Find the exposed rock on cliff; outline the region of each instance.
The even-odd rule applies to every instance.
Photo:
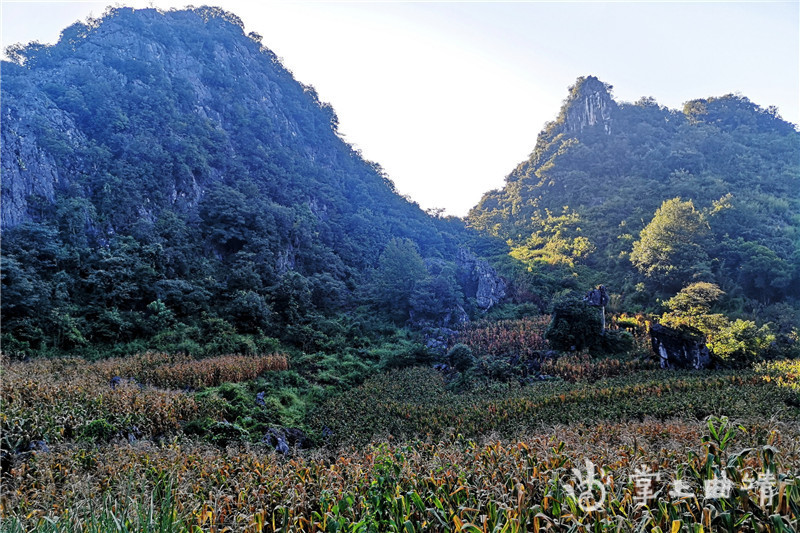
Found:
[[[74,161],[58,167],[55,156],[69,149],[65,142],[77,145],[85,143],[85,139],[74,123],[73,119],[34,87],[28,86],[21,92],[22,98],[3,95],[2,136],[2,202],[1,221],[2,227],[7,228],[38,217],[37,211],[53,203],[57,189],[67,188],[70,172],[75,170]]]
[[[503,300],[506,296],[507,282],[485,261],[480,259],[473,253],[465,249],[460,249],[458,253],[458,280],[467,298],[475,298],[478,307],[484,310],[488,310]]]
[[[607,134],[611,134],[612,116],[612,111],[616,108],[616,104],[612,99],[608,91],[610,87],[593,76],[589,76],[577,83],[565,107],[564,129],[571,133],[581,132],[588,127],[600,125]]]

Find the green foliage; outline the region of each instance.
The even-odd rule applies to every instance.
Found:
[[[630,258],[634,266],[647,278],[655,282],[658,286],[667,290],[710,275],[710,265],[706,247],[706,239],[709,229],[701,213],[696,210],[691,200],[683,201],[678,197],[664,202],[656,212],[652,220],[640,233],[640,239],[634,243]]]
[[[709,347],[716,356],[729,363],[741,365],[753,362],[763,358],[766,351],[775,338],[769,327],[765,325],[760,328],[752,321],[738,319],[725,325],[710,335],[708,341]]]
[[[415,244],[408,239],[392,239],[380,255],[377,267],[374,273],[372,283],[373,297],[378,308],[392,319],[399,322],[403,322],[408,319],[416,287],[427,275],[427,270]]]
[[[682,289],[673,297],[668,300],[664,304],[671,312],[678,315],[693,316],[708,314],[713,306],[724,293],[716,284],[705,282],[697,282],[687,286]]]
[[[336,116],[329,104],[321,103],[313,88],[297,83],[274,54],[243,32],[241,22],[226,11],[203,8],[158,13],[121,8],[88,25],[79,24],[66,30],[58,44],[17,47],[10,52],[17,64],[5,63],[3,77],[3,134],[15,138],[28,131],[56,175],[70,175],[69,184],[50,197],[30,195],[8,225],[4,204],[2,317],[7,344],[30,354],[45,351],[97,354],[127,346],[186,351],[196,354],[253,353],[261,337],[272,337],[309,351],[342,349],[345,335],[330,334],[329,323],[343,312],[370,303],[400,324],[414,311],[419,320],[440,321],[464,302],[451,260],[468,235],[461,220],[432,217],[400,195],[380,167],[365,160],[336,134]],[[122,31],[145,53],[132,55],[107,40]],[[183,60],[167,64],[154,50],[172,49]],[[9,154],[23,178],[33,162]],[[216,60],[209,50],[239,50],[235,55]]]
[[[635,346],[634,338],[633,334],[627,331],[617,330],[606,330],[599,340],[599,351],[609,354],[624,354],[632,350]]]
[[[471,349],[467,345],[461,344],[455,344],[448,352],[446,357],[450,365],[459,372],[468,372],[475,364],[475,358]]]
[[[87,424],[83,429],[81,437],[90,442],[108,442],[117,432],[115,427],[105,419],[97,419]]]
[[[799,222],[795,214],[800,211],[797,178],[800,173],[800,136],[793,125],[780,119],[774,109],[763,109],[743,97],[731,95],[689,102],[683,112],[667,109],[648,97],[632,104],[613,102],[604,83],[591,76],[577,80],[557,118],[540,133],[532,154],[509,174],[504,189],[487,193],[467,217],[469,225],[508,244],[508,249],[527,269],[504,268],[517,293],[544,302],[564,289],[587,289],[594,284],[613,279],[619,292],[618,311],[657,310],[659,299],[667,299],[687,284],[714,281],[728,293],[718,309],[732,315],[746,313],[765,323],[769,318],[759,316],[766,306],[781,302],[797,308]],[[578,237],[590,243],[591,254],[573,254]],[[587,116],[587,102],[592,102],[592,118]],[[569,285],[571,273],[579,277]]]
[[[378,359],[378,369],[382,371],[418,365],[423,365],[429,363],[432,358],[432,354],[427,350],[425,346],[411,340],[400,339],[396,342],[383,343],[380,347],[372,349],[368,352],[370,359]]]
[[[777,338],[767,324],[759,328],[754,321],[740,319],[732,320],[719,313],[711,313],[712,307],[724,293],[717,285],[704,282],[698,282],[685,287],[678,294],[666,301],[665,305],[670,311],[661,316],[660,323],[675,328],[690,328],[704,335],[706,343],[715,356],[727,364],[737,366],[744,366],[764,358]]]
[[[564,351],[578,351],[596,346],[600,340],[602,333],[602,323],[599,309],[591,307],[576,294],[570,293],[556,300],[553,305],[552,317],[544,336],[554,349]]]
[[[536,228],[535,232],[528,238],[524,245],[512,248],[510,255],[529,266],[536,262],[542,262],[552,265],[562,263],[572,268],[577,261],[584,261],[596,250],[594,245],[582,234],[580,217],[578,213],[571,211],[565,206],[561,215],[555,216],[547,208],[543,215],[537,211],[531,219]]]

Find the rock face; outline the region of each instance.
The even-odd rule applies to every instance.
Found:
[[[612,116],[612,109],[617,106],[613,101],[608,91],[609,87],[594,76],[590,76],[578,81],[566,110],[565,125],[566,131],[573,133],[582,132],[585,128],[601,124],[606,134],[611,134]]]
[[[467,298],[475,298],[478,307],[484,310],[488,310],[500,302],[506,296],[507,284],[503,278],[486,261],[478,259],[476,255],[465,249],[460,249],[457,256],[458,280]]]
[[[309,447],[309,443],[308,438],[302,430],[295,428],[290,428],[274,427],[267,430],[261,441],[274,447],[277,451],[286,455],[290,452],[290,448],[296,448],[303,449]]]
[[[57,189],[69,185],[64,167],[60,171],[52,153],[60,148],[59,144],[52,143],[52,139],[42,138],[41,132],[62,132],[72,143],[81,144],[84,140],[70,116],[49,103],[38,91],[30,88],[24,101],[4,95],[2,123],[2,189],[3,207],[1,211],[2,227],[12,227],[22,222],[36,218],[37,202],[39,208],[53,203]],[[50,150],[44,147],[50,143]]]
[[[245,158],[237,133],[242,125],[236,122],[247,109],[248,120],[261,122],[259,141],[275,149],[261,151],[276,159],[275,150],[290,150],[293,157],[333,169],[348,155],[329,130],[336,118],[330,105],[320,103],[313,89],[296,83],[270,50],[263,48],[257,35],[244,35],[241,20],[216,8],[165,12],[149,9],[116,8],[99,23],[77,23],[63,31],[59,45],[15,53],[22,58],[18,63],[3,62],[2,134],[2,228],[11,228],[24,222],[38,221],[36,210],[51,207],[59,190],[92,198],[109,175],[125,174],[125,181],[137,181],[152,171],[144,164],[151,164],[155,174],[163,175],[158,190],[142,194],[141,203],[130,210],[158,213],[161,208],[189,211],[199,203],[209,185],[232,176],[228,162]],[[179,113],[187,131],[176,132],[170,127],[145,129],[158,120],[167,121],[169,112]],[[206,147],[212,155],[191,153],[203,140],[191,138],[196,133],[213,137]],[[113,154],[112,165],[96,165],[103,152]],[[174,155],[180,151],[191,155],[183,160]],[[312,113],[318,123],[306,123]]]
[[[652,349],[659,358],[661,368],[677,368],[686,369],[690,368],[699,369],[708,368],[711,364],[711,356],[702,334],[698,331],[680,330],[671,328],[655,323],[650,330]]]

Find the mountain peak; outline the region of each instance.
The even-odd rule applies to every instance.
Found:
[[[613,87],[593,76],[579,77],[575,84],[571,87],[569,96],[562,109],[563,122],[565,131],[571,133],[581,132],[590,127],[600,125],[607,134],[611,134],[612,114],[616,106],[609,92]]]

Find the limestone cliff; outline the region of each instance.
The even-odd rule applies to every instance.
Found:
[[[121,8],[112,10],[104,19],[66,28],[58,45],[17,47],[11,52],[17,63],[3,62],[2,134],[3,196],[2,224],[5,229],[35,218],[36,205],[54,203],[55,191],[73,183],[78,188],[71,193],[95,199],[107,176],[125,174],[137,181],[157,175],[158,189],[142,195],[137,204],[124,209],[127,213],[158,212],[163,206],[189,210],[197,205],[209,183],[232,179],[232,174],[265,174],[253,166],[253,158],[273,159],[273,165],[301,159],[311,165],[333,169],[350,160],[353,151],[335,135],[336,116],[330,106],[319,101],[313,88],[297,83],[272,53],[261,45],[258,35],[245,36],[236,16],[214,8],[166,12]],[[364,170],[351,174],[382,185],[383,178],[365,176]],[[246,139],[251,130],[256,138]],[[282,191],[276,182],[274,192]]]
[[[2,167],[2,206],[0,221],[2,228],[11,227],[37,216],[37,212],[54,203],[56,190],[66,188],[69,183],[69,175],[78,167],[74,160],[60,167],[56,162],[54,154],[63,148],[55,137],[61,137],[77,145],[83,144],[85,139],[70,116],[34,87],[28,85],[22,93],[22,99],[4,95],[2,115],[2,153],[0,160]]]
[[[612,114],[616,108],[616,104],[608,93],[610,87],[593,76],[589,76],[578,81],[572,91],[564,107],[564,131],[571,133],[578,133],[584,131],[587,127],[600,126],[606,134],[612,133]]]
[[[501,302],[506,297],[507,283],[487,262],[478,258],[474,253],[462,248],[458,253],[457,259],[458,273],[458,279],[466,297],[475,299],[477,305],[480,309],[487,310]]]

